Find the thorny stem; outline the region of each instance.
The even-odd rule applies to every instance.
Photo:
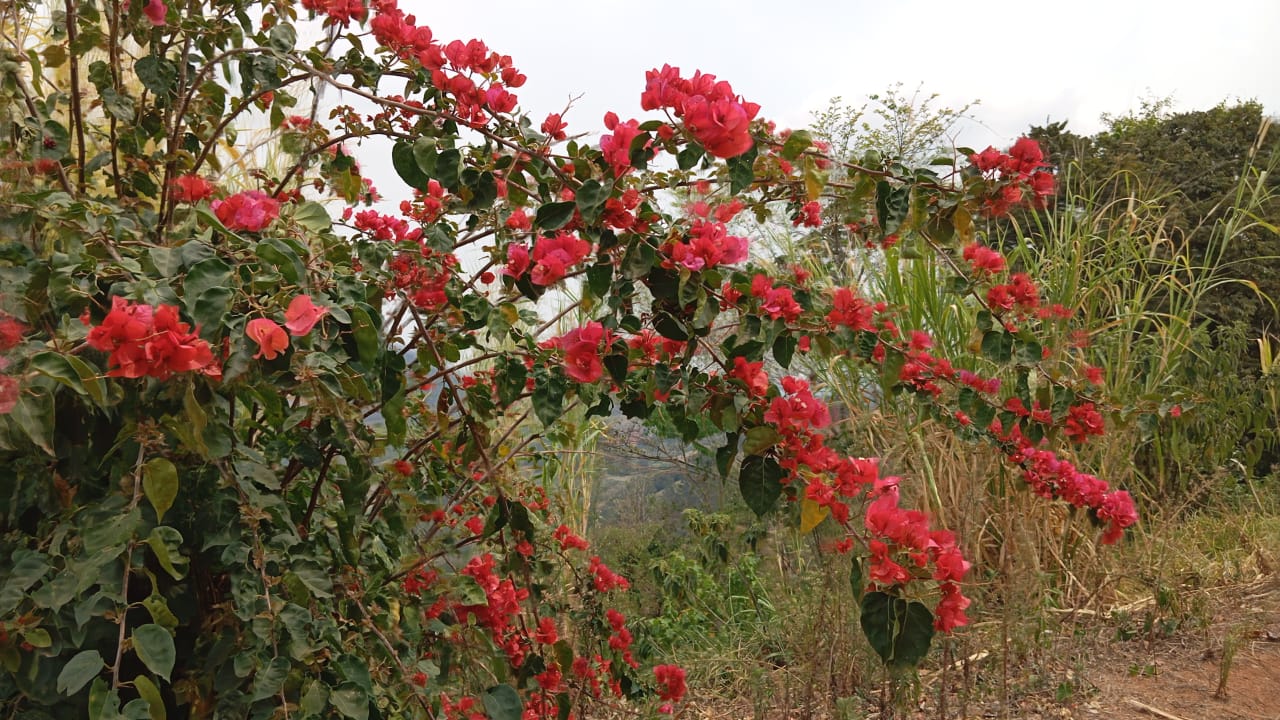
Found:
[[[125,604],[118,618],[119,627],[116,653],[112,667],[112,689],[117,689],[121,686],[120,673],[127,630],[127,619],[129,607],[128,595],[134,546],[131,542],[125,554],[124,569],[122,581],[121,596]],[[134,470],[134,480],[131,500],[128,507],[130,511],[136,508],[142,497],[143,460],[145,456],[145,444],[140,444]]]

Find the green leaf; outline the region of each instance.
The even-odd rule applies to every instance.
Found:
[[[586,221],[593,221],[598,217],[603,206],[610,194],[611,187],[603,185],[595,179],[589,179],[581,185],[576,192],[575,201],[578,210]]]
[[[482,701],[486,713],[491,720],[520,720],[523,709],[523,705],[516,690],[509,685],[501,684],[489,688],[482,695]]]
[[[368,697],[364,690],[353,683],[345,683],[331,691],[330,700],[337,710],[346,718],[353,720],[367,720],[369,713],[369,704]]]
[[[148,55],[137,60],[133,66],[135,72],[139,80],[145,88],[160,98],[168,97],[171,93],[177,80],[178,68],[173,62],[165,58],[158,58],[153,55]]]
[[[563,376],[556,372],[539,371],[535,377],[535,386],[532,397],[532,401],[535,413],[545,428],[553,425],[560,416],[566,389],[566,382]]]
[[[730,194],[735,195],[749,188],[754,180],[754,164],[758,151],[754,144],[748,151],[740,155],[727,159],[726,163],[728,167],[730,179]]]
[[[351,326],[360,359],[366,363],[372,364],[376,361],[378,352],[378,329],[374,324],[370,314],[362,307],[358,305],[350,308],[349,312],[352,320]]]
[[[279,238],[266,238],[257,244],[254,251],[257,256],[274,266],[290,284],[304,284],[306,276],[305,266],[294,250]],[[329,218],[326,213],[325,220]]]
[[[27,643],[37,648],[49,648],[52,644],[52,638],[49,632],[42,628],[31,628],[23,631],[22,636]]]
[[[327,598],[332,597],[333,581],[327,572],[317,565],[309,563],[298,565],[294,567],[293,573],[312,594],[319,598]]]
[[[795,336],[788,334],[778,335],[772,346],[772,351],[775,359],[784,369],[788,368],[791,362],[799,342]]]
[[[425,192],[430,178],[423,169],[415,156],[415,149],[414,144],[403,141],[396,143],[392,150],[392,164],[397,173],[404,182],[412,188]]]
[[[270,661],[267,665],[256,673],[251,698],[256,702],[276,695],[283,686],[290,669],[290,663],[288,659],[278,655]]]
[[[1041,344],[1034,340],[1027,341],[1017,340],[1013,343],[1014,347],[1014,356],[1018,364],[1025,365],[1035,365],[1043,360],[1043,348]]]
[[[56,455],[53,448],[54,422],[54,406],[52,393],[38,388],[33,388],[32,392],[20,394],[18,402],[11,412],[9,417],[34,444],[50,455]]]
[[[303,227],[315,233],[321,233],[329,231],[332,226],[332,219],[323,205],[314,201],[309,201],[295,207],[292,217],[294,221]]]
[[[420,171],[429,178],[434,174],[436,161],[438,156],[435,139],[428,137],[419,137],[412,145],[412,156]],[[426,191],[426,181],[424,180],[420,189]]]
[[[212,257],[195,263],[188,271],[183,285],[184,296],[188,311],[193,313],[195,300],[204,292],[212,288],[227,288],[230,284],[232,271],[230,266],[220,258]]]
[[[608,261],[591,266],[587,271],[587,286],[593,296],[604,299],[610,291],[613,277],[613,265]]]
[[[680,170],[688,170],[694,167],[704,156],[704,149],[695,143],[691,142],[682,150],[677,154],[677,163]]]
[[[164,515],[172,506],[177,495],[179,484],[176,466],[166,458],[154,458],[143,465],[143,492],[155,509],[158,521],[162,521]]]
[[[146,541],[151,548],[162,568],[176,580],[181,580],[186,573],[178,569],[176,565],[186,565],[187,559],[179,552],[183,539],[178,530],[168,526],[158,526],[153,528]]]
[[[70,357],[57,352],[45,351],[34,355],[31,359],[30,364],[33,369],[51,378],[82,395],[88,394],[78,371],[70,364]]]
[[[158,624],[147,624],[136,628],[133,632],[132,641],[135,652],[149,670],[168,681],[174,665],[176,654],[173,637],[168,630]]]
[[[302,695],[299,708],[302,713],[302,717],[311,717],[320,715],[328,703],[329,692],[327,687],[324,683],[317,681],[312,681]]]
[[[861,606],[866,592],[866,581],[861,558],[855,555],[852,556],[850,579],[850,584],[855,602]]]
[[[569,223],[572,219],[577,206],[573,201],[564,202],[548,203],[539,207],[535,215],[535,225],[539,228],[545,230],[556,230]]]
[[[750,509],[758,516],[764,516],[774,507],[782,491],[781,479],[785,476],[785,471],[774,459],[756,455],[748,455],[742,462],[739,474],[739,487],[744,500]]]
[[[896,669],[908,669],[917,667],[927,655],[934,632],[933,615],[923,604],[894,597],[882,592],[876,591],[867,594],[862,600],[860,622],[863,632],[869,643],[888,667]]]
[[[496,388],[499,402],[504,406],[509,406],[515,403],[525,389],[528,375],[527,369],[522,361],[517,357],[507,357],[501,363],[501,367],[495,378]]]
[[[725,445],[717,449],[715,460],[722,479],[727,479],[728,475],[738,451],[738,441],[739,435],[735,432],[726,433],[727,441]]]
[[[90,690],[88,708],[88,714],[89,720],[113,720],[119,717],[119,699],[117,691],[109,689],[105,678],[99,677],[94,680]]]
[[[766,425],[749,428],[746,433],[746,438],[743,448],[743,452],[748,455],[758,455],[777,443],[780,437],[779,433],[774,427]]]
[[[1006,363],[1011,360],[1013,348],[1013,336],[1002,330],[993,330],[984,334],[981,344],[981,349],[983,356],[995,362]]]
[[[797,130],[792,132],[783,146],[781,153],[785,159],[793,161],[812,145],[812,136],[807,130]]]
[[[876,187],[876,206],[882,229],[884,233],[891,234],[897,231],[908,213],[910,202],[910,187],[894,187],[887,181],[881,180]]]
[[[162,695],[158,687],[146,675],[138,675],[133,680],[135,689],[143,701],[148,705],[150,720],[167,720],[167,713]]]
[[[268,43],[269,47],[281,53],[287,53],[293,50],[296,43],[296,33],[294,29],[291,25],[284,23],[278,23],[269,30]]]
[[[451,190],[457,189],[461,172],[461,153],[456,149],[447,149],[437,154],[434,165],[434,176],[441,185]]]
[[[373,689],[372,680],[367,661],[356,655],[348,654],[339,657],[335,664],[346,680],[355,684],[367,693],[371,693]]]
[[[196,323],[199,332],[208,336],[217,336],[230,309],[234,296],[234,290],[228,287],[213,287],[203,291],[188,304],[189,313]]]

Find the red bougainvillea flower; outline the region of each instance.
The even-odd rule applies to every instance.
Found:
[[[149,0],[143,10],[143,12],[154,26],[161,26],[165,25],[167,12],[167,7],[162,0]]]
[[[631,119],[622,124],[615,113],[609,111],[604,118],[606,128],[613,134],[601,136],[600,148],[605,158],[609,163],[615,177],[620,177],[632,169],[631,154],[632,143],[641,133],[637,119]]]
[[[286,350],[289,344],[288,334],[277,323],[265,318],[257,318],[249,321],[246,327],[246,335],[260,346],[259,352],[254,355],[255,358],[273,360]]]
[[[19,384],[16,378],[5,375],[0,375],[0,415],[9,413],[15,408],[19,398]]]
[[[26,325],[15,318],[8,316],[3,316],[0,320],[0,352],[8,350],[12,348],[18,344],[28,329]]]
[[[188,323],[180,322],[177,307],[164,305],[154,308],[145,304],[135,304],[117,296],[112,299],[113,307],[101,324],[89,331],[86,341],[90,347],[109,353],[107,376],[137,378],[146,376],[164,379],[176,373],[205,370],[215,365],[210,346],[191,331]]]
[[[184,175],[173,180],[171,184],[173,202],[190,203],[195,203],[212,196],[214,189],[213,185],[203,178],[195,175]]]
[[[280,203],[262,191],[250,190],[233,195],[223,200],[214,201],[211,206],[217,218],[229,229],[235,231],[261,231],[271,224],[279,215]]]
[[[507,262],[503,270],[503,274],[517,279],[524,275],[530,264],[530,259],[528,247],[523,244],[519,243],[508,246],[507,251]]]
[[[599,322],[593,321],[580,328],[575,328],[564,335],[552,341],[552,345],[562,350],[565,355],[565,373],[569,378],[581,383],[592,383],[600,379],[603,373],[603,366],[599,353],[601,342],[608,340],[608,334]]]
[[[709,154],[723,158],[735,157],[748,151],[754,144],[749,132],[750,124],[760,109],[758,104],[744,101],[734,94],[729,83],[717,80],[715,76],[698,71],[689,79],[680,77],[680,69],[666,65],[660,70],[655,69],[646,73],[646,88],[641,97],[642,108],[649,110],[672,108],[677,116],[683,118],[687,129]]]
[[[675,665],[659,665],[654,667],[655,678],[659,686],[658,691],[659,698],[664,701],[677,702],[683,698],[687,691],[685,670]]]
[[[503,274],[518,278],[532,265],[530,279],[534,285],[547,286],[555,283],[563,278],[571,267],[585,258],[591,252],[592,244],[571,234],[561,233],[551,237],[540,237],[535,242],[531,259],[527,247],[522,244],[514,244],[508,247],[508,261]]]
[[[730,373],[730,377],[742,381],[747,387],[751,398],[766,396],[770,385],[768,377],[763,368],[763,362],[750,362],[740,355],[734,358],[734,368]]]
[[[541,126],[541,131],[554,141],[561,141],[566,139],[566,132],[567,124],[563,121],[561,115],[557,113],[553,113],[548,115]]]
[[[669,253],[672,262],[687,268],[692,271],[698,271],[722,265],[734,264],[746,259],[748,255],[748,240],[744,237],[730,236],[724,223],[720,222],[707,222],[699,220],[692,224],[688,243],[675,243],[671,245]]]
[[[327,308],[314,305],[310,295],[298,295],[290,303],[285,314],[286,321],[285,326],[293,336],[303,336],[309,333],[320,319],[329,312]]]

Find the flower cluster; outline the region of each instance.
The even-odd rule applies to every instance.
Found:
[[[108,376],[130,378],[149,377],[165,379],[177,373],[200,371],[213,376],[220,375],[220,370],[215,362],[209,344],[192,331],[187,323],[180,321],[177,307],[167,305],[153,306],[129,301],[121,297],[112,297],[112,309],[100,324],[89,331],[86,342],[91,347],[108,353]]]
[[[24,335],[29,329],[25,324],[13,317],[0,312],[0,353],[4,353],[14,348],[20,344]],[[16,407],[19,397],[19,383],[17,379],[9,375],[0,375],[0,414],[8,414]],[[8,359],[0,355],[0,372],[9,366]]]
[[[594,383],[603,375],[603,366],[600,352],[602,344],[607,345],[611,342],[611,334],[599,322],[593,321],[582,327],[571,330],[564,335],[549,341],[547,345],[561,350],[564,354],[564,369],[567,377],[581,383]]]
[[[1061,499],[1077,507],[1090,509],[1099,522],[1106,525],[1101,540],[1105,544],[1113,544],[1121,538],[1125,529],[1137,523],[1138,516],[1132,497],[1125,490],[1112,490],[1107,482],[1077,469],[1071,462],[1059,458],[1052,451],[1032,447],[1015,429],[1003,437],[1017,446],[1008,456],[1010,461],[1022,467],[1024,479],[1036,494],[1047,499]],[[993,422],[993,431],[999,431],[999,420]]]
[[[511,57],[491,51],[484,42],[474,38],[466,42],[455,40],[443,45],[435,41],[429,28],[417,25],[415,16],[405,14],[394,0],[377,0],[375,5],[376,15],[369,25],[377,41],[406,61],[415,60],[430,73],[432,86],[453,97],[457,114],[464,120],[478,127],[487,123],[491,114],[508,113],[516,107],[518,100],[509,90],[521,87],[527,78],[515,68]]]
[[[734,264],[745,260],[748,255],[748,238],[728,235],[727,226],[722,222],[711,222],[697,219],[690,227],[687,242],[671,242],[663,246],[662,251],[669,259],[665,264],[669,267],[678,265],[692,271],[698,271],[724,265]]]
[[[364,23],[369,11],[362,0],[301,0],[301,7],[326,16],[332,21],[344,27],[348,26],[352,20]]]
[[[259,351],[253,356],[258,359],[273,360],[285,351],[289,345],[288,335],[278,324],[267,318],[255,318],[246,324],[246,335],[259,346]],[[316,306],[309,295],[300,295],[293,298],[285,312],[286,323],[285,327],[290,335],[297,337],[304,336],[311,332],[317,322],[328,312],[327,308]]]
[[[869,542],[871,554],[867,577],[878,586],[889,587],[906,584],[915,577],[910,567],[920,570],[932,565],[931,578],[939,583],[942,598],[935,610],[935,626],[939,631],[948,632],[969,622],[963,611],[970,603],[960,590],[959,584],[971,566],[958,548],[954,534],[946,530],[931,530],[927,514],[914,510],[905,510],[899,507],[898,478],[876,478],[870,494],[876,498],[867,508],[864,520],[865,528],[877,538]],[[896,561],[895,556],[906,561],[906,566]]]
[[[211,206],[218,220],[229,229],[233,231],[243,231],[258,232],[269,226],[279,215],[280,203],[262,191],[248,190],[213,202]]]
[[[762,419],[778,431],[779,439],[775,451],[788,475],[782,480],[786,484],[805,482],[803,498],[829,511],[834,520],[847,528],[850,514],[847,502],[864,494],[872,499],[863,522],[870,534],[870,579],[877,585],[888,588],[904,585],[917,578],[938,580],[943,599],[936,609],[936,628],[947,632],[968,622],[962,611],[968,604],[958,586],[969,567],[950,532],[930,529],[928,516],[921,512],[898,507],[898,478],[881,478],[876,459],[845,457],[828,447],[820,430],[830,424],[830,413],[825,403],[814,395],[806,380],[785,376],[782,381],[783,394],[772,398]],[[905,553],[906,565],[898,563],[894,558]],[[748,373],[751,366],[743,364],[742,369]]]
[[[507,247],[507,262],[503,274],[513,278],[519,279],[529,272],[529,279],[534,285],[543,286],[551,285],[564,278],[568,271],[591,253],[592,249],[591,243],[576,236],[565,233],[559,233],[551,237],[541,236],[535,241],[531,258],[527,245],[520,243],[513,244]]]
[[[1040,207],[1046,198],[1054,194],[1054,177],[1052,173],[1043,169],[1048,166],[1038,142],[1030,138],[1023,137],[1017,140],[1006,154],[990,146],[980,153],[974,153],[969,158],[974,167],[988,178],[1005,180],[1010,182],[999,186],[984,201],[984,209],[990,216],[1000,216],[1008,213],[1010,208],[1022,200],[1021,184],[1026,184],[1032,190],[1034,203]]]
[[[600,142],[600,148],[615,177],[621,177],[632,169],[632,147],[634,142],[642,133],[637,119],[631,119],[625,122],[620,122],[618,116],[612,112],[608,112],[605,116],[604,121],[605,127],[612,132],[602,136]],[[647,140],[644,147],[648,147]]]
[[[663,68],[646,72],[646,87],[641,96],[641,107],[646,110],[668,109],[684,121],[685,127],[699,144],[711,155],[722,158],[732,158],[747,152],[754,144],[750,131],[750,125],[760,109],[758,104],[745,101],[734,93],[729,83],[717,80],[715,76],[696,71],[693,77],[687,79],[680,77],[680,69],[666,64]]]
[[[388,269],[393,275],[385,293],[391,298],[398,290],[417,308],[428,310],[436,310],[444,306],[448,300],[446,288],[458,264],[456,255],[436,253],[429,248],[423,247],[418,251],[399,252],[388,264]]]
[[[183,203],[195,203],[213,196],[214,186],[202,177],[195,175],[185,175],[174,179],[171,183],[172,198],[174,202]]]

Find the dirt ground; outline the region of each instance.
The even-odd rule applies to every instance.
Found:
[[[1150,632],[1162,622],[1159,614],[1137,606],[1106,616],[1063,617],[1050,650],[1023,666],[1003,668],[988,652],[972,663],[967,693],[959,670],[951,672],[945,710],[939,707],[939,677],[936,672],[923,675],[916,708],[887,713],[866,705],[833,714],[830,707],[780,708],[765,713],[770,720],[1143,720],[1280,720],[1280,575],[1270,574],[1252,583],[1206,589],[1205,604],[1197,619],[1165,632]],[[679,716],[691,720],[725,720],[761,717],[748,707],[722,702],[689,704]],[[992,677],[1009,672],[1006,690]],[[1219,692],[1226,662],[1225,693]]]
[[[1280,578],[1272,577],[1251,585],[1222,588],[1215,592],[1213,619],[1206,632],[1188,633],[1154,641],[1114,643],[1098,656],[1089,677],[1097,693],[1074,709],[1074,718],[1115,718],[1119,720],[1280,720]],[[1225,674],[1225,698],[1217,693],[1224,676],[1224,661],[1228,663]]]
[[[1075,660],[1057,663],[1058,672],[1071,682],[1070,698],[1046,697],[1054,693],[1012,695],[1007,711],[998,700],[971,703],[963,719],[1008,718],[1028,720],[1280,720],[1280,576],[1271,575],[1250,584],[1216,588],[1209,594],[1207,625],[1180,629],[1164,635],[1153,633],[1146,637],[1122,639],[1116,619],[1095,619],[1086,624],[1091,630],[1079,637],[1056,644]],[[913,715],[920,720],[942,720],[935,703]],[[947,717],[960,718],[958,712]]]

